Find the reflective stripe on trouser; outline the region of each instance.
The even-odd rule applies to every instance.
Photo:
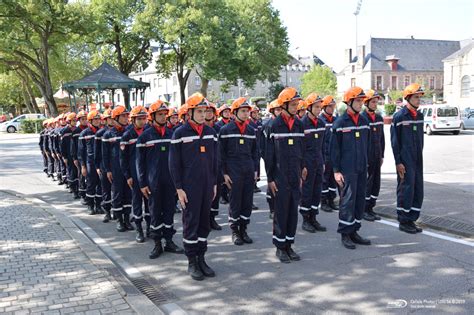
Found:
[[[278,190],[274,198],[274,205],[275,207],[273,219],[273,244],[278,248],[284,249],[289,244],[293,244],[296,231],[298,218],[298,206],[300,202],[301,194],[299,187],[290,189],[286,183],[280,183],[276,179],[276,183]]]
[[[419,218],[424,196],[423,168],[422,164],[415,167],[407,164],[406,162],[405,167],[406,172],[403,181],[397,175],[397,207],[398,221],[402,223],[413,221],[415,221]]]
[[[140,224],[143,220],[145,216],[145,214],[149,215],[149,211],[148,202],[146,198],[143,195],[140,189],[137,178],[133,178],[133,189],[131,190],[132,198],[132,217],[133,217],[132,221],[138,224]]]
[[[78,169],[79,185],[78,192],[79,190],[79,195],[84,198],[85,198],[86,192],[86,177],[82,175],[81,168],[81,166],[80,166],[76,169]]]
[[[319,214],[318,206],[321,200],[321,194],[323,175],[323,171],[321,166],[320,168],[314,169],[308,168],[308,172],[306,180],[303,183],[301,201],[300,205],[299,210],[302,215],[311,214]]]
[[[343,174],[344,178],[344,186],[342,189],[340,198],[339,223],[337,232],[349,234],[359,230],[361,226],[361,222],[365,206],[365,194],[367,178],[367,172],[355,174]]]
[[[98,206],[101,205],[102,199],[102,191],[100,182],[99,177],[96,170],[95,165],[87,163],[86,166],[87,170],[86,185],[86,199],[89,205],[94,205]]]
[[[322,200],[332,200],[336,198],[337,183],[336,182],[334,176],[334,174],[331,162],[326,162],[325,164],[325,168],[323,176],[322,191]]]
[[[150,218],[151,216],[150,230],[151,238],[158,240],[163,238],[167,240],[171,240],[176,231],[174,228],[174,217],[175,199],[174,197],[175,193],[174,186],[170,183],[160,183],[156,190],[151,191],[148,202],[149,202]]]
[[[113,179],[111,187],[111,210],[119,214],[121,213],[126,214],[130,214],[131,210],[131,190],[122,174],[117,174],[113,173]]]
[[[70,188],[75,192],[78,192],[78,179],[77,168],[74,164],[72,160],[68,160],[67,169],[67,179],[69,183]]]
[[[369,163],[368,169],[367,188],[366,186],[365,204],[366,202],[365,208],[368,209],[375,207],[378,196],[380,191],[381,181],[381,170],[380,159],[377,163],[376,161]]]
[[[229,216],[229,223],[231,228],[239,226],[241,224],[247,225],[249,223],[252,209],[254,182],[254,174],[253,169],[243,169],[235,167],[233,170],[231,165],[229,168],[229,175],[232,181],[232,188],[230,191]]]
[[[182,214],[183,228],[183,245],[186,257],[192,257],[203,254],[207,251],[207,240],[210,230],[210,210],[213,194],[213,187],[211,184],[204,182],[195,182],[194,184],[188,185],[184,185],[183,188],[187,194],[188,202]]]
[[[102,207],[106,210],[110,211],[111,207],[111,184],[106,175],[106,171],[103,169],[101,169],[101,174],[100,179],[102,195]]]

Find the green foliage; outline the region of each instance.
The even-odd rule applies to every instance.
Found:
[[[390,90],[389,92],[388,90],[388,95],[391,101],[392,102],[394,103],[398,101],[402,101],[403,93],[403,91],[399,90]]]
[[[269,89],[268,95],[268,99],[271,101],[277,99],[278,96],[281,91],[286,87],[279,83],[275,83],[277,84],[273,84]]]
[[[395,113],[397,105],[395,104],[385,104],[384,108],[385,112],[386,117],[387,116],[391,116]]]
[[[330,68],[326,66],[315,65],[310,71],[304,74],[302,78],[301,91],[303,96],[305,97],[311,93],[315,92],[321,95],[335,95],[337,88],[337,82],[336,77]]]
[[[43,129],[42,124],[44,120],[45,119],[26,119],[22,121],[20,127],[20,131],[23,133],[38,133]]]

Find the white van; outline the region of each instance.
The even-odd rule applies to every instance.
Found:
[[[0,131],[3,132],[13,133],[19,130],[21,125],[22,121],[26,119],[43,119],[46,117],[42,114],[24,114],[16,117],[11,120],[4,122],[0,124]]]
[[[429,105],[421,105],[420,110],[424,117],[424,130],[427,135],[431,135],[436,132],[451,132],[455,135],[459,134],[462,127],[462,120],[460,115],[460,111],[459,107],[445,104],[431,104]]]

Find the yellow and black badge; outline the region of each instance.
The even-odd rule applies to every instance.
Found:
[[[166,147],[165,146],[161,146],[161,151],[166,151]]]
[[[413,127],[413,131],[417,131],[417,126],[415,124]]]
[[[291,139],[288,139],[288,145],[293,145],[293,139],[289,138]]]
[[[314,136],[314,138],[319,138],[319,137],[318,133],[315,133]]]
[[[242,145],[244,144],[244,139],[239,139],[239,144]]]
[[[360,137],[360,132],[356,131],[355,133],[355,137],[358,138]]]

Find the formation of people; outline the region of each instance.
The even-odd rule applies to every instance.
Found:
[[[273,223],[272,239],[278,259],[283,263],[301,260],[294,247],[299,212],[302,217],[302,229],[310,234],[328,230],[317,219],[320,210],[328,212],[338,211],[339,218],[337,230],[344,248],[355,249],[357,245],[370,245],[371,241],[358,233],[362,220],[370,221],[381,220],[374,211],[381,185],[381,171],[385,148],[383,119],[376,111],[381,97],[376,91],[353,87],[344,93],[343,101],[347,106],[346,112],[337,117],[335,97],[312,93],[303,99],[295,88],[287,87],[266,107],[272,117],[262,123],[258,108],[243,97],[218,108],[199,93],[192,94],[179,109],[171,108],[159,99],[148,107],[136,106],[129,111],[122,105],[102,112],[95,110],[66,113],[44,121],[39,144],[43,155],[44,172],[60,185],[66,185],[74,199],[80,199],[90,215],[103,214],[103,223],[115,220],[117,232],[136,230],[136,242],[143,243],[147,237],[155,243],[148,257],[155,260],[165,252],[187,255],[188,273],[195,281],[216,275],[205,259],[210,230],[222,230],[216,219],[219,213],[219,204],[228,204],[228,220],[233,243],[238,246],[254,243],[248,232],[252,212],[256,207],[253,202],[253,194],[259,191],[257,183],[260,179],[260,159],[264,162],[267,179],[266,198]],[[397,211],[400,230],[412,234],[423,231],[415,222],[419,216],[423,200],[423,115],[417,110],[424,92],[419,84],[408,85],[403,94],[406,105],[394,115],[391,127],[391,144],[397,171]],[[183,249],[173,242],[175,212],[182,212]]]

